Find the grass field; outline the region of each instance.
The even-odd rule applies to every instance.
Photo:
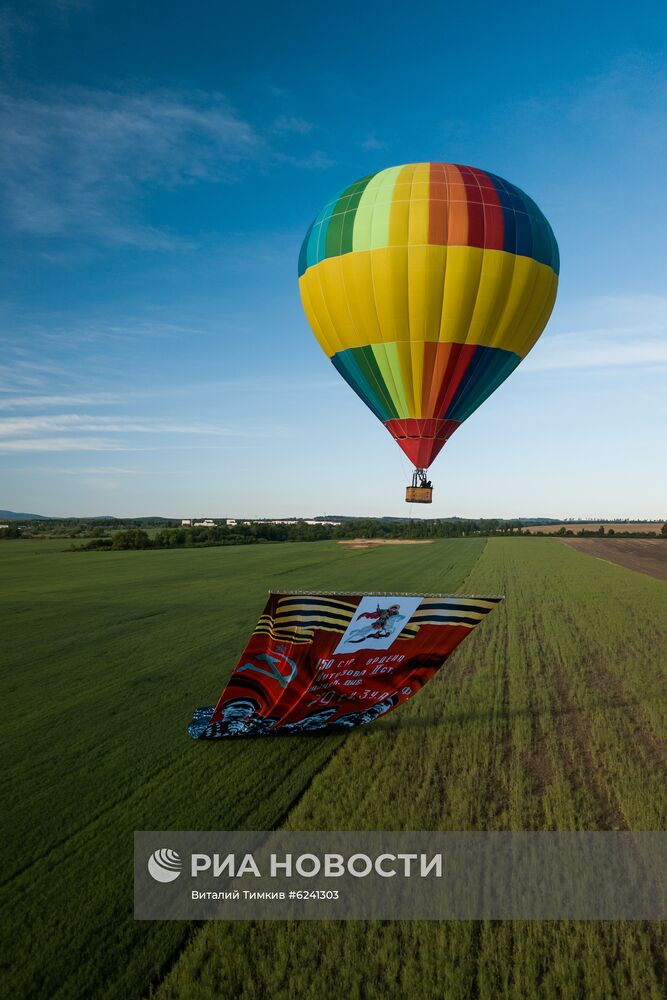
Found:
[[[665,829],[664,666],[667,648],[667,590],[661,581],[591,558],[551,539],[442,540],[431,545],[348,550],[333,543],[112,553],[64,553],[59,542],[4,542],[0,548],[3,625],[2,681],[6,788],[13,823],[3,841],[2,916],[11,933],[12,955],[3,974],[8,995],[60,997],[319,997],[351,997],[661,998],[665,941],[657,924],[570,923],[222,923],[193,927],[178,923],[135,923],[132,918],[131,858],[133,829],[261,829],[284,825],[297,829]],[[505,592],[508,601],[464,643],[445,670],[412,702],[368,729],[342,736],[211,744],[194,744],[184,735],[190,709],[215,699],[270,588]]]

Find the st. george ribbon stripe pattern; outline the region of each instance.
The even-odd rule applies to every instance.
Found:
[[[315,600],[298,597],[280,598],[274,615],[262,615],[255,630],[255,634],[266,634],[278,639],[293,642],[310,642],[315,629],[344,633],[356,610],[356,604],[321,598]],[[501,598],[482,598],[442,599],[425,597],[410,621],[400,633],[403,638],[416,635],[420,625],[449,623],[472,628],[500,602]]]

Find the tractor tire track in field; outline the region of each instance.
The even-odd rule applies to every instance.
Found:
[[[539,801],[552,783],[564,779],[571,785],[575,797],[587,799],[590,805],[590,819],[593,829],[627,829],[627,823],[617,798],[598,781],[597,770],[590,745],[590,731],[584,711],[575,699],[572,684],[572,666],[553,641],[548,657],[538,649],[534,658],[534,672],[529,713],[531,729],[528,745],[520,751],[520,761],[531,783],[532,796]],[[534,645],[536,637],[545,634],[549,627],[539,607],[523,604],[520,627],[521,643],[527,649]]]
[[[587,788],[600,807],[597,825],[601,828],[616,829],[633,829],[631,817],[627,816],[612,785],[603,780],[591,741],[590,719],[577,693],[572,674],[561,660],[555,658],[552,665],[554,679],[561,699],[561,731],[570,738],[562,744],[563,753],[570,755],[569,777],[579,788]],[[635,760],[638,770],[647,767],[657,774],[664,771],[667,764],[664,745],[653,730],[640,704],[633,702],[621,680],[598,658],[584,657],[581,662],[581,677],[585,679],[587,700],[596,701],[614,711],[614,722],[619,731],[619,738],[628,754]],[[573,754],[578,754],[584,767],[578,766]]]
[[[629,829],[627,818],[623,813],[618,797],[597,779],[597,768],[589,745],[590,733],[585,714],[575,703],[570,676],[562,663],[554,660],[552,665],[553,675],[560,702],[557,712],[560,733],[559,746],[569,780],[578,791],[587,795],[594,803],[594,819],[597,828],[614,830]]]

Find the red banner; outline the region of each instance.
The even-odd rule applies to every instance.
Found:
[[[215,708],[197,709],[188,731],[194,738],[203,739],[326,730],[339,731],[372,721],[413,696],[436,672],[465,637],[503,598],[483,597],[399,595],[287,594],[271,593],[263,614]]]

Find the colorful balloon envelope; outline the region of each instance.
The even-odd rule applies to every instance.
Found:
[[[513,184],[481,169],[446,163],[416,163],[384,169],[348,186],[325,206],[306,233],[299,258],[299,283],[303,307],[316,338],[341,375],[391,433],[408,458],[419,470],[426,470],[452,434],[516,368],[542,333],[555,302],[560,258],[551,226],[535,203]]]

